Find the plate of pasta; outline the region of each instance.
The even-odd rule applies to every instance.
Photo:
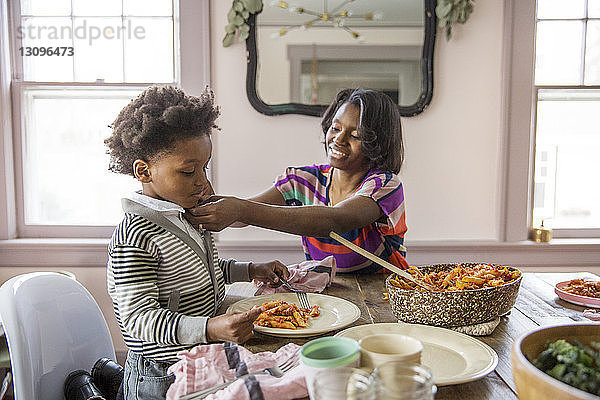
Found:
[[[311,309],[302,309],[295,293],[277,293],[257,296],[241,300],[233,304],[227,309],[227,313],[244,312],[255,306],[265,305],[268,310],[260,314],[255,323],[254,331],[269,335],[283,337],[306,337],[318,335],[346,327],[358,319],[361,314],[360,309],[354,304],[346,300],[337,297],[314,293],[308,293],[308,299],[312,307]]]
[[[596,308],[600,308],[600,282],[596,281],[581,279],[575,279],[568,281],[560,282],[555,285],[555,293],[562,299],[568,302],[579,305]]]

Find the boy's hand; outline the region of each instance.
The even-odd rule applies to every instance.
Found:
[[[265,307],[256,306],[245,312],[221,315],[208,319],[206,330],[207,341],[228,341],[240,344],[245,342],[253,336],[253,322],[261,312],[265,311]]]
[[[279,277],[281,277],[287,280],[289,276],[289,272],[286,266],[276,260],[271,262],[263,263],[250,263],[248,271],[251,279],[256,279],[263,282],[278,286],[281,284]]]

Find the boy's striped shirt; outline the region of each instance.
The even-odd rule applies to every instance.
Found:
[[[375,200],[387,218],[385,223],[375,222],[364,227],[340,234],[348,240],[373,253],[399,267],[403,268],[400,259],[405,256],[404,252],[399,251],[399,245],[403,245],[406,230],[403,186],[398,176],[390,172],[378,171],[372,171],[367,174],[353,196],[366,196]],[[328,165],[313,165],[301,167],[290,167],[286,169],[285,173],[277,178],[275,186],[282,194],[287,204],[291,206],[310,205],[321,205],[330,206],[329,192],[333,168]],[[337,267],[340,272],[367,271],[379,270],[381,267],[330,238],[301,237],[307,260],[320,260],[332,254],[336,260]]]
[[[206,254],[199,254],[169,230],[139,215],[127,212],[123,220],[114,231],[109,247],[109,257],[107,272],[108,291],[113,301],[114,310],[126,344],[131,350],[156,361],[177,361],[176,352],[189,349],[198,343],[182,343],[178,330],[183,319],[193,317],[209,317],[214,316],[225,295],[225,282],[231,282],[231,268],[235,261],[219,259],[211,234],[205,234],[209,260],[205,258]],[[179,294],[179,300],[176,309],[169,309],[169,297],[175,290]],[[211,263],[214,267],[214,274],[209,271]]]

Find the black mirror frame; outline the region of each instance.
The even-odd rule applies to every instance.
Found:
[[[257,93],[256,86],[258,56],[256,42],[256,14],[251,14],[247,22],[250,27],[249,35],[246,41],[247,68],[246,91],[248,99],[253,107],[259,112],[266,115],[298,114],[314,116],[321,116],[328,105],[312,105],[297,103],[276,104],[272,105],[264,103]],[[437,25],[435,13],[436,0],[424,0],[425,28],[425,37],[422,56],[422,92],[415,104],[408,106],[398,106],[401,116],[408,117],[417,115],[424,111],[431,101],[433,94],[433,57]]]

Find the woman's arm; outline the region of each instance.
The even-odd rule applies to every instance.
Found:
[[[354,196],[332,207],[324,206],[290,206],[259,203],[256,199],[266,201],[270,200],[277,201],[272,190],[278,191],[275,187],[250,200],[246,200],[233,197],[224,197],[214,202],[208,203],[194,209],[192,218],[206,229],[214,231],[219,231],[237,221],[250,225],[261,227],[304,236],[327,237],[330,231],[341,233],[365,226],[379,219],[384,213],[373,199],[365,196]]]
[[[274,186],[273,186],[261,193],[247,199],[248,200],[260,203],[273,205],[286,206],[286,202],[283,196],[279,190]]]
[[[285,206],[286,204],[284,197],[276,187],[272,187],[262,192],[247,199],[255,202],[273,205]],[[198,206],[191,209],[187,209],[184,216],[196,229],[206,218],[198,219],[196,216],[197,210],[204,206]],[[229,225],[225,225],[218,229],[209,229],[207,226],[203,226],[203,228],[216,231],[219,231],[227,227],[241,228],[249,225],[239,220],[234,221],[230,221]],[[221,199],[226,198],[225,196],[214,195],[209,198],[207,203],[204,204],[214,203]]]

